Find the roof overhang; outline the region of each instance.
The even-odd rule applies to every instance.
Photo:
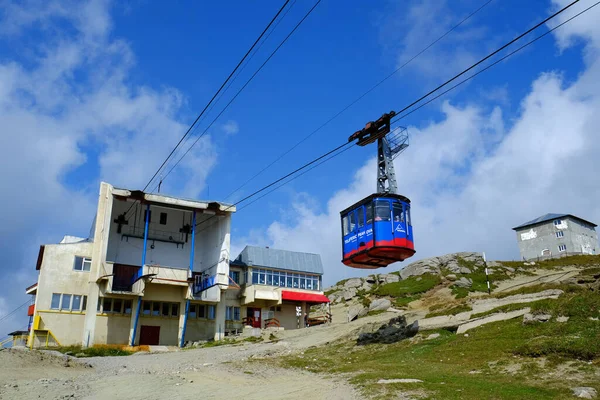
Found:
[[[322,294],[312,293],[298,292],[292,291],[282,290],[282,300],[299,301],[310,303],[329,303],[330,301],[326,296]]]
[[[143,203],[171,208],[175,208],[192,211],[193,210],[200,210],[206,213],[214,212],[219,214],[232,213],[236,211],[235,205],[213,201],[204,201],[179,198],[165,195],[148,193],[140,191],[134,191],[126,189],[113,188],[113,196],[126,200],[130,200],[139,201]]]
[[[36,283],[32,285],[27,288],[26,289],[26,294],[30,295],[34,295],[37,294],[37,290],[38,284],[36,281]]]

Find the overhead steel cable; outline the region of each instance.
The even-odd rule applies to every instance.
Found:
[[[221,111],[205,129],[196,139],[192,144],[174,165],[170,169],[163,178],[164,181],[170,174],[177,166],[195,145],[208,131],[212,126],[228,108],[239,95],[257,75],[268,62],[300,26],[313,11],[322,0],[318,0],[313,6],[296,25],[292,30],[271,53],[269,56],[254,73],[230,100]]]
[[[600,0],[587,8],[567,19],[563,22],[552,28],[516,49],[507,54],[494,62],[453,86],[441,93],[430,99],[426,102],[421,104],[417,107],[403,114],[396,117],[392,122],[396,122],[401,119],[402,119],[434,101],[440,97],[470,80],[520,51],[546,36],[575,18],[595,7],[600,4]]]
[[[149,187],[152,181],[158,174],[162,168],[194,127],[198,121],[210,106],[215,99],[240,67],[258,43],[288,4],[290,0],[286,0],[279,10],[245,54],[216,92],[185,133],[155,173],[143,190],[144,191]]]
[[[214,109],[233,84],[251,62],[255,55],[259,52],[263,45],[267,42],[269,38],[289,13],[294,6],[298,0],[294,0],[286,10],[283,15],[279,18],[275,24],[266,36],[254,50],[250,56],[236,74],[229,82],[225,88],[211,105],[206,112],[207,115]],[[192,131],[190,135],[188,135],[183,143],[180,148],[185,146],[193,135],[194,132],[198,126],[198,124]]]
[[[488,0],[482,5],[480,7],[473,11],[443,34],[410,58],[399,67],[385,77],[338,112],[327,120],[317,128],[291,147],[262,169],[225,197],[227,199],[251,182],[272,166],[294,150],[303,143],[330,123],[381,85],[425,52],[476,14],[494,0]]]
[[[16,308],[10,312],[0,317],[0,321],[4,320],[9,317],[13,315],[19,310],[31,303],[31,298],[24,303]]]
[[[417,104],[442,88],[460,77],[508,47],[514,43],[548,22],[574,5],[581,0],[575,0],[569,4],[521,34],[511,40],[499,48],[478,61],[469,67],[424,95],[407,106],[396,112],[396,115],[400,114]]]
[[[352,142],[347,142],[331,150],[317,158],[309,162],[273,182],[238,201],[225,209],[225,211],[255,196],[269,188],[299,172],[334,153],[348,145],[356,145]],[[508,54],[501,59],[482,70],[467,79],[472,79],[473,77],[515,54],[546,35],[569,22],[588,11],[599,4],[600,2],[598,2],[582,11],[536,38]],[[550,17],[544,20],[544,24],[571,6],[580,0],[577,0],[554,14]],[[447,82],[451,82],[462,75],[467,71],[472,69],[474,66],[471,66]],[[215,214],[205,220],[196,224],[196,227],[207,222],[215,216]],[[445,94],[454,88],[459,86],[462,82],[444,92]],[[490,54],[497,54],[499,50],[497,50]],[[341,151],[339,153],[329,158],[332,158],[342,153]],[[294,179],[290,179],[287,183],[291,182]],[[540,24],[535,26],[538,27],[542,25]],[[521,35],[519,37],[521,38],[525,35]],[[436,91],[434,89],[430,94]],[[527,31],[531,33],[531,29]],[[282,187],[281,185],[276,188]],[[514,43],[514,40],[510,42]],[[440,85],[442,88],[444,85]]]
[[[146,185],[143,190],[144,192],[148,188],[172,156],[192,130],[203,115],[226,85],[260,41],[288,4],[290,0],[286,0],[278,11],[245,54],[212,97],[175,146],[153,175]],[[125,214],[129,214],[134,205],[132,204]]]

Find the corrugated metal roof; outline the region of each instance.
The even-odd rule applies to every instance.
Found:
[[[596,227],[597,225],[591,222],[578,217],[571,214],[563,214],[549,213],[539,217],[535,219],[522,224],[516,227],[512,228],[514,230],[548,221],[567,217],[571,217],[575,219],[579,220]]]
[[[263,247],[247,246],[232,263],[245,266],[253,266],[318,274],[323,275],[323,267],[320,255],[318,254],[288,251]]]

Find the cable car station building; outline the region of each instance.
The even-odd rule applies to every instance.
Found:
[[[306,310],[307,304],[328,302],[321,289],[322,265],[318,255],[252,247],[247,247],[232,263],[230,255],[230,234],[231,216],[236,207],[225,203],[191,200],[118,188],[103,182],[100,187],[97,211],[88,239],[67,236],[59,243],[40,246],[36,268],[39,272],[38,281],[25,290],[35,298],[28,311],[30,318],[28,346],[113,344],[134,345],[172,345],[183,346],[188,342],[203,340],[219,340],[229,333],[242,330],[246,325],[262,328],[275,325],[290,329],[297,328],[296,307]]]

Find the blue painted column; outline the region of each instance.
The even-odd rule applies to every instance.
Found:
[[[195,234],[196,216],[196,212],[194,209],[192,216],[192,223],[191,228],[192,226],[191,248],[190,252],[189,275],[191,277],[193,277],[194,254],[195,248]],[[185,313],[183,319],[183,325],[180,343],[180,348],[184,347],[185,340],[185,336],[187,325],[187,321],[190,303],[189,298],[186,303]],[[193,280],[191,286],[192,294],[194,290],[194,284]]]
[[[148,204],[146,208],[146,216],[145,221],[144,236],[142,256],[142,264],[136,275],[136,280],[139,280],[143,274],[143,271],[146,260],[147,246],[148,232],[150,216],[150,204]],[[140,310],[141,309],[142,297],[138,295],[138,303],[136,309],[133,332],[130,345],[133,346],[135,345],[135,340],[139,318]]]

